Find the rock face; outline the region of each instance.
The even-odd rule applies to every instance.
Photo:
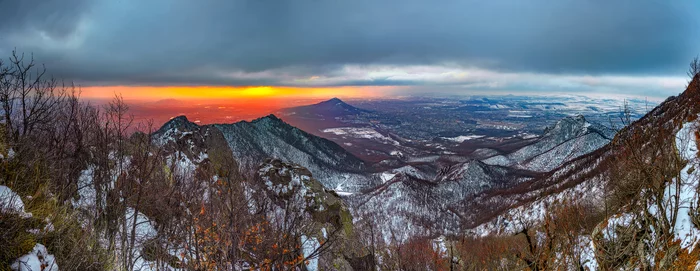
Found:
[[[614,131],[601,125],[588,122],[584,117],[579,115],[575,117],[568,117],[545,129],[543,136],[533,143],[508,154],[495,156],[482,160],[487,164],[513,167],[542,172],[550,171],[575,158],[598,149],[611,141],[614,135]]]
[[[358,238],[353,225],[353,218],[348,208],[341,198],[333,191],[325,189],[323,185],[313,178],[310,171],[300,166],[285,163],[277,159],[268,159],[263,162],[258,171],[260,185],[264,190],[269,200],[283,210],[296,210],[303,213],[306,219],[299,223],[305,223],[305,233],[301,240],[305,255],[312,252],[323,244],[331,245],[320,249],[327,251],[320,258],[311,260],[309,264],[309,269],[316,270],[372,270],[374,265],[372,255],[362,244]]]
[[[308,270],[372,270],[375,266],[373,257],[360,241],[353,225],[353,219],[348,207],[338,194],[325,188],[336,184],[327,180],[323,183],[315,178],[312,172],[325,176],[344,177],[346,188],[352,188],[353,177],[362,180],[367,177],[359,173],[364,167],[364,163],[350,154],[333,142],[308,134],[271,115],[257,120],[224,125],[196,125],[183,116],[172,119],[152,135],[152,140],[162,147],[170,170],[183,171],[179,174],[192,174],[211,167],[213,161],[227,160],[239,170],[238,174],[248,180],[251,193],[262,195],[266,202],[274,206],[271,216],[291,210],[301,215],[296,222],[305,226],[299,240],[304,253],[310,253],[321,244],[328,242],[320,257],[310,257]],[[287,162],[296,161],[302,165]]]
[[[230,164],[237,165],[237,161],[230,150],[223,134],[217,129],[211,126],[199,126],[191,122],[184,116],[179,116],[166,123],[158,130],[152,134],[152,140],[163,149],[166,160],[171,169],[177,171],[183,175],[193,174],[196,168],[210,163],[212,159],[223,161],[228,161]],[[235,174],[239,174],[239,168],[228,168]]]

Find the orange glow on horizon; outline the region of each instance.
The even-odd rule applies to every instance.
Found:
[[[192,121],[199,124],[220,123],[230,123],[242,120],[250,120],[270,114],[278,113],[280,109],[316,103],[333,97],[346,98],[376,98],[385,96],[393,87],[337,87],[315,88],[262,86],[237,87],[217,86],[164,86],[160,87],[152,86],[90,86],[81,88],[81,98],[95,100],[98,104],[105,103],[113,98],[115,94],[121,95],[130,107],[130,111],[134,116],[137,122],[143,123],[151,121],[158,127],[163,123],[172,118],[179,115],[185,115]]]
[[[327,98],[334,97],[359,98],[380,97],[384,90],[394,88],[392,87],[323,87],[319,88],[311,87],[292,87],[258,86],[235,87],[227,86],[89,86],[81,88],[82,92],[81,96],[85,98],[96,99],[112,98],[116,94],[120,94],[127,100],[142,100],[185,99],[210,100],[240,98],[244,99],[277,98]]]

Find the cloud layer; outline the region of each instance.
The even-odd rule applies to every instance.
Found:
[[[545,91],[556,91],[555,87],[583,89],[596,86],[599,91],[616,87],[646,87],[646,92],[663,91],[664,87],[680,85],[687,61],[700,52],[697,14],[700,4],[694,1],[641,1],[627,0],[605,1],[544,0],[524,1],[459,1],[385,0],[322,1],[314,0],[284,1],[259,0],[205,1],[158,0],[148,1],[126,0],[0,0],[0,54],[6,55],[14,48],[26,52],[33,52],[38,60],[45,63],[56,76],[88,85],[283,85],[306,86],[389,85],[432,86],[512,90],[536,88]]]

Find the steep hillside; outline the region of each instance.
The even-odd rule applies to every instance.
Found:
[[[306,267],[310,270],[370,270],[373,266],[373,255],[363,246],[353,225],[353,219],[345,203],[336,193],[327,189],[320,183],[313,178],[311,172],[304,168],[297,165],[287,164],[275,159],[266,159],[260,166],[257,175],[258,183],[252,193],[265,196],[255,198],[259,201],[268,201],[275,207],[268,215],[273,223],[278,223],[280,228],[303,225],[304,235],[300,236],[303,257],[311,259]],[[290,210],[294,210],[304,215],[298,220],[276,215],[283,214]],[[314,254],[318,254],[324,252],[321,257],[315,258]],[[298,225],[287,225],[293,223]]]
[[[594,269],[623,269],[644,266],[654,269],[684,269],[678,265],[686,263],[694,268],[697,264],[697,242],[700,238],[697,209],[699,156],[697,146],[700,130],[697,119],[700,109],[700,76],[696,76],[682,95],[669,98],[642,118],[621,130],[610,143],[599,149],[575,159],[540,177],[529,180],[509,188],[491,190],[464,201],[463,210],[468,215],[464,221],[471,235],[476,236],[525,234],[529,236],[533,230],[556,243],[557,237],[547,230],[566,222],[564,216],[583,210],[576,215],[580,227],[572,233],[582,251],[574,265]],[[533,254],[536,247],[530,247]]]
[[[588,122],[584,117],[580,115],[576,117],[568,117],[547,128],[539,139],[531,144],[505,155],[498,155],[483,160],[486,164],[506,166],[514,166],[523,169],[545,172],[553,169],[568,161],[597,149],[608,143],[614,135],[614,131],[601,125]]]
[[[492,213],[508,207],[507,201],[494,203],[482,198],[484,194],[513,190],[513,197],[525,196],[530,188],[520,188],[549,174],[543,173],[568,161],[595,150],[609,142],[614,133],[605,127],[587,122],[583,116],[564,119],[548,128],[537,140],[507,155],[497,156],[481,161],[472,159],[462,162],[454,162],[438,168],[431,174],[424,169],[420,170],[413,166],[406,166],[384,172],[380,176],[384,183],[360,194],[351,195],[348,199],[359,217],[366,216],[373,217],[386,236],[401,236],[398,240],[404,240],[414,236],[435,236],[443,234],[456,234]],[[399,230],[403,227],[408,227],[405,231]],[[496,163],[500,160],[503,164]]]
[[[390,173],[382,173],[383,184],[359,194],[350,195],[347,199],[358,217],[371,218],[378,227],[385,242],[402,242],[416,236],[435,236],[445,234],[457,234],[461,228],[463,217],[459,211],[464,199],[470,198],[479,193],[486,190],[508,187],[536,176],[531,172],[506,167],[489,165],[477,160],[470,160],[443,168],[435,178],[426,179],[424,174],[412,167],[404,167],[400,170],[395,170]]]
[[[154,134],[155,140],[162,145],[170,145],[179,152],[186,152],[188,161],[179,156],[178,162],[186,164],[192,161],[205,159],[209,150],[218,149],[227,149],[238,164],[241,174],[249,178],[253,177],[258,166],[267,158],[276,158],[289,163],[293,162],[309,169],[327,187],[340,187],[349,191],[355,191],[371,185],[371,179],[364,172],[366,167],[364,162],[346,151],[334,142],[307,133],[286,123],[273,115],[248,122],[244,121],[231,124],[219,124],[199,126],[189,121],[183,116],[172,119]]]
[[[697,76],[682,94],[677,97],[671,97],[643,117],[621,130],[610,143],[599,149],[575,159],[548,173],[542,177],[531,180],[509,189],[489,191],[479,196],[480,205],[487,206],[491,203],[497,202],[501,203],[506,202],[516,206],[531,202],[539,198],[564,192],[571,193],[570,189],[585,187],[601,187],[608,181],[611,171],[619,168],[630,159],[629,153],[652,156],[657,154],[650,152],[650,146],[658,143],[668,147],[669,142],[674,142],[676,134],[687,121],[696,119],[700,109],[700,83]],[[594,198],[601,196],[591,192],[590,196]],[[570,197],[573,199],[581,197]]]

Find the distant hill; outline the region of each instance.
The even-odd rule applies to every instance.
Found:
[[[370,113],[371,111],[358,108],[348,104],[338,98],[332,98],[332,99],[315,104],[284,109],[281,111],[286,115],[292,116],[296,118],[331,119],[342,116],[355,115],[366,113]]]

